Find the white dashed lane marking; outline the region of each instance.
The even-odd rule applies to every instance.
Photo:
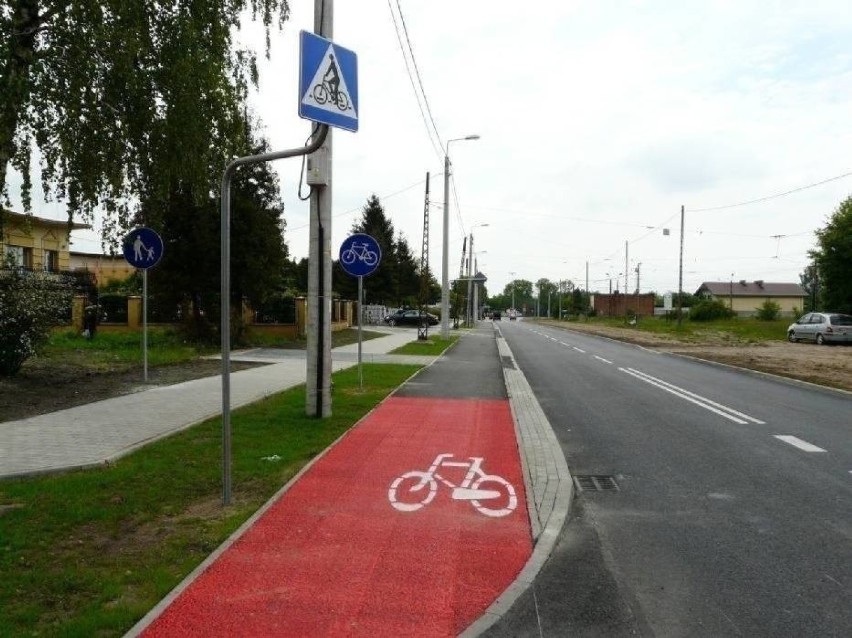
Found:
[[[595,359],[596,359],[607,364],[612,365],[612,362],[608,360],[597,355],[593,355]]]
[[[791,435],[772,435],[776,438],[802,450],[808,452],[826,452],[826,450]]]

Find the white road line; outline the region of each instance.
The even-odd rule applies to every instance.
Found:
[[[704,397],[647,374],[632,368],[630,370],[655,381],[665,386],[672,388],[677,391],[728,412],[736,416],[756,424],[762,425],[766,423],[727,406],[718,403]]]
[[[612,361],[610,361],[597,355],[593,355],[595,359],[596,359],[605,363],[608,364],[612,365]]]
[[[560,341],[559,344],[567,347],[571,347],[571,344],[570,344],[563,342]]]
[[[700,401],[685,394],[668,387],[649,378],[646,378],[631,369],[619,368],[619,370],[627,373],[636,378],[677,396],[737,423],[743,425],[747,424],[747,421],[739,419],[719,409],[713,407],[704,402]]]
[[[581,353],[585,353],[585,350],[583,350],[575,346],[572,346],[574,350]]]
[[[772,435],[776,438],[802,450],[808,452],[825,452],[827,451],[803,440],[791,435]]]

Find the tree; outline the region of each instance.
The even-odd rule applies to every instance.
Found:
[[[819,276],[820,300],[823,308],[833,311],[848,313],[852,313],[852,195],[840,204],[831,217],[825,227],[816,232],[818,247],[809,253],[814,262]]]
[[[35,355],[48,339],[50,328],[60,323],[62,317],[70,306],[74,287],[70,278],[46,272],[24,270],[12,267],[0,270],[0,376],[12,376],[17,374],[25,361]]]
[[[819,278],[817,268],[815,264],[809,264],[800,275],[800,284],[807,294],[802,311],[807,312],[814,311],[818,307],[819,289]]]
[[[196,203],[204,203],[215,188],[226,161],[236,154],[242,143],[242,108],[249,86],[258,82],[255,52],[233,48],[233,36],[246,10],[263,21],[269,47],[269,31],[274,20],[280,29],[289,14],[288,0],[10,0],[0,7],[0,156],[0,190],[8,202],[7,175],[10,164],[23,174],[22,200],[25,210],[30,210],[31,151],[40,150],[42,184],[48,196],[67,201],[69,215],[91,220],[96,206],[105,211],[105,232],[116,238],[126,225],[137,201],[168,200],[177,183],[195,198]],[[4,225],[0,208],[0,238]]]
[[[376,271],[364,280],[365,302],[388,305],[407,305],[414,306],[418,303],[420,283],[418,264],[407,241],[401,233],[397,237],[393,224],[386,215],[378,197],[374,193],[368,199],[362,210],[361,220],[352,225],[352,233],[363,233],[372,236],[380,246],[382,255],[380,264]],[[357,298],[357,279],[345,273],[338,263],[333,263],[333,287],[341,296],[353,299]]]
[[[157,201],[143,211],[149,219],[158,219],[165,245],[163,261],[151,272],[151,291],[170,304],[190,304],[193,310],[191,332],[194,337],[212,339],[215,334],[213,323],[219,316],[221,277],[220,240],[220,205],[218,199],[210,198],[202,205],[196,205],[188,188],[174,191],[163,209],[156,209]],[[277,177],[266,162],[241,167],[237,172],[232,186],[231,229],[231,305],[237,310],[244,300],[257,309],[272,294],[282,290],[287,254],[284,238],[283,204],[279,199]],[[266,142],[261,140],[250,146],[253,155],[268,152]],[[242,327],[238,312],[232,322],[235,329],[235,337],[239,337]],[[247,127],[246,135],[249,139],[252,135]]]
[[[406,239],[400,231],[394,244],[394,294],[393,301],[394,305],[400,305],[419,306],[420,285],[419,266]]]

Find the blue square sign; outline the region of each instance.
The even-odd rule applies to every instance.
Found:
[[[344,48],[321,36],[305,31],[300,32],[300,62],[299,117],[355,132],[358,128],[358,96],[357,55],[352,51]]]

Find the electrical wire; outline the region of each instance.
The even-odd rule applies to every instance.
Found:
[[[305,171],[306,159],[307,156],[303,154],[301,167],[299,184],[297,194],[298,199],[302,201],[306,201],[310,199],[313,187],[310,187],[308,193],[304,198],[301,194]],[[306,147],[310,141],[315,135],[319,128],[319,124],[315,124],[311,134],[309,135],[304,144]]]
[[[461,209],[458,198],[456,186],[453,173],[452,172],[450,176],[451,188],[453,193],[453,197],[455,202],[455,210],[458,220],[463,236],[466,236],[467,234],[461,214]]]
[[[424,86],[419,71],[404,17],[399,0],[396,0],[396,3],[408,47],[417,78],[429,118],[438,141],[440,149],[445,147],[442,141],[433,117]]]
[[[412,88],[415,94],[417,102],[430,142],[438,157],[443,159],[442,147],[440,143],[440,136],[438,139],[438,144],[436,145],[422,104],[420,95],[417,90],[408,60],[408,58],[405,54],[405,50],[400,33],[399,26],[390,0],[388,0],[388,5],[397,38]],[[423,99],[425,100],[425,93]]]
[[[403,188],[385,195],[379,196],[379,199],[386,200],[394,196],[401,194],[425,183],[425,178],[421,180]],[[335,218],[354,213],[363,209],[359,206],[342,212],[333,214],[331,218]],[[287,229],[288,232],[292,232],[308,228],[310,224],[303,224],[303,225]]]
[[[685,209],[689,212],[704,212],[722,210],[767,201],[819,186],[851,176],[852,172],[848,172],[843,174],[814,183],[780,193],[759,198],[737,203],[720,206],[694,209]]]

